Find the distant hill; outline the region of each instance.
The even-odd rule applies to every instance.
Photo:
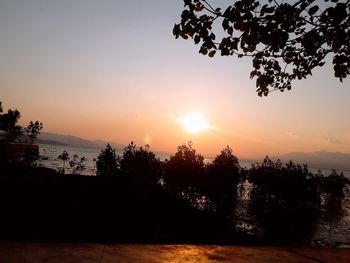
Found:
[[[97,148],[101,149],[105,147],[107,143],[110,143],[114,148],[119,149],[123,149],[124,145],[114,142],[108,142],[100,140],[89,140],[81,138],[76,136],[68,135],[57,134],[53,133],[43,132],[38,136],[37,143],[42,143],[58,145],[62,145],[78,147],[84,147]]]
[[[35,141],[36,143],[43,144],[59,145],[63,146],[67,146],[67,144],[52,140],[49,140],[37,138]]]
[[[286,162],[292,160],[293,162],[302,164],[305,163],[311,168],[324,169],[334,169],[344,171],[350,171],[350,153],[333,152],[323,151],[312,152],[311,153],[299,152],[293,152],[282,155],[277,157],[273,157],[273,159],[279,158],[281,161]]]

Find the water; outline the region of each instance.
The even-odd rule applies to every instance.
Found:
[[[59,145],[44,144],[40,144],[39,149],[40,159],[39,164],[45,167],[51,168],[57,170],[63,167],[63,161],[58,159],[58,157],[63,151],[67,151],[72,160],[74,153],[80,157],[85,157],[86,159],[85,166],[86,164],[86,169],[82,173],[82,175],[87,175],[92,176],[96,175],[96,165],[95,161],[100,153],[102,149],[86,147],[63,146]],[[156,153],[157,157],[161,160],[169,159],[170,154],[160,153]],[[66,173],[69,173],[73,170],[69,168],[68,160],[65,165]],[[122,156],[123,152],[122,150],[116,150],[116,155]]]
[[[56,170],[63,167],[63,160],[58,160],[58,156],[65,150],[68,152],[71,159],[75,153],[80,157],[84,157],[87,159],[86,164],[86,168],[82,174],[85,175],[96,175],[96,165],[94,159],[96,160],[102,149],[85,147],[64,146],[58,145],[40,144],[39,149],[41,158],[40,163],[42,165]],[[162,153],[156,153],[156,156],[162,160],[169,159],[170,154]],[[242,161],[240,164],[242,167],[251,168],[251,163]],[[321,171],[324,175],[328,175],[331,171],[330,169],[321,169]],[[344,176],[350,179],[350,171],[342,171],[344,174]],[[124,152],[121,150],[116,150],[116,154],[121,156]],[[315,173],[320,169],[314,168],[309,168],[310,171]],[[205,158],[204,161],[206,162],[210,162],[214,159],[210,158]],[[65,170],[69,173],[71,170],[68,168]],[[65,167],[69,166],[67,162]]]
[[[101,150],[96,148],[80,147],[64,146],[58,145],[40,144],[39,147],[40,160],[39,163],[43,166],[57,170],[63,167],[63,161],[58,159],[58,157],[63,151],[67,151],[72,160],[74,153],[80,157],[86,157],[86,169],[81,174],[88,175],[96,175],[96,166],[94,160],[99,154]],[[66,171],[68,174],[71,170],[67,161],[65,165]]]

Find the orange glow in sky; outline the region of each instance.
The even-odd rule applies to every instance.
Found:
[[[87,139],[117,142],[125,145],[133,141],[140,147],[148,143],[153,151],[175,152],[178,145],[192,141],[196,150],[205,156],[213,156],[229,145],[239,157],[261,157],[299,151],[309,152],[323,150],[345,152],[350,152],[350,125],[349,118],[350,78],[344,79],[343,84],[334,78],[331,63],[315,70],[309,79],[294,82],[292,91],[274,92],[265,98],[257,97],[255,82],[248,77],[252,68],[251,60],[217,56],[213,59],[198,54],[198,47],[190,41],[175,40],[172,34],[172,27],[179,21],[183,7],[183,1],[148,1],[90,1],[85,0],[67,1],[20,1],[12,0],[0,4],[0,30],[1,34],[0,57],[0,99],[4,109],[17,109],[22,113],[21,122],[25,124],[31,120],[40,120],[44,125],[43,131],[77,136]]]

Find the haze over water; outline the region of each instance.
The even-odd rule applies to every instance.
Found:
[[[74,154],[78,155],[80,157],[86,157],[86,169],[81,174],[88,175],[96,175],[96,165],[95,161],[100,153],[102,149],[86,147],[63,146],[59,145],[44,144],[40,144],[40,152],[41,160],[39,163],[44,166],[55,169],[62,168],[63,162],[56,158],[65,150],[68,152],[70,157],[72,158]],[[319,169],[323,174],[327,175],[330,173],[331,169],[321,169],[317,167],[309,167],[310,171],[316,173]],[[174,154],[168,153],[159,153],[155,152],[156,156],[163,161],[170,158],[169,157]],[[251,166],[251,162],[244,160],[240,160],[240,166],[250,168]],[[116,153],[117,155],[122,156],[123,154],[123,150],[117,148]],[[342,171],[346,177],[350,179],[350,171]],[[205,162],[210,162],[214,159],[209,157],[210,158],[204,158]],[[66,171],[68,172],[70,171],[69,166]],[[258,161],[262,162],[262,159]]]

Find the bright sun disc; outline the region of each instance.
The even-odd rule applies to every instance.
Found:
[[[185,130],[190,133],[197,133],[206,129],[209,128],[209,125],[203,116],[199,113],[190,113],[179,119],[179,121],[182,125]]]

